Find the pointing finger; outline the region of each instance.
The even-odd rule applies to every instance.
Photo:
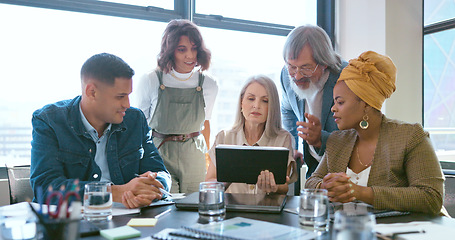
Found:
[[[308,113],[305,113],[305,117],[309,120],[307,121],[311,123],[314,125],[319,125],[320,123],[320,122],[319,118],[315,116]]]

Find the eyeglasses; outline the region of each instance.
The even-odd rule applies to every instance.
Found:
[[[303,76],[306,77],[311,77],[317,69],[318,67],[318,63],[316,66],[313,71],[311,68],[301,66],[301,67],[294,66],[288,63],[286,63],[287,68],[290,75],[293,76],[298,72]]]

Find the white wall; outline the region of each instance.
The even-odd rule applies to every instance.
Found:
[[[397,91],[384,103],[383,112],[390,118],[411,122],[422,122],[422,36],[423,0],[338,0],[337,5],[337,49],[344,59],[348,60],[356,57],[365,51],[370,50],[390,56],[398,69],[397,78]]]

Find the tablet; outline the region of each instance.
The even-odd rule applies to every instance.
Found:
[[[263,194],[252,194],[230,193],[225,193],[225,202],[227,211],[248,212],[280,213],[284,207],[286,203],[287,195],[273,194],[269,195]],[[183,199],[175,200],[175,206],[180,209],[197,210],[199,203],[199,192],[193,192]]]
[[[216,159],[217,181],[222,182],[230,182],[239,183],[256,184],[261,171],[268,170],[274,174],[276,184],[284,184],[286,180],[287,167],[288,163],[289,149],[282,147],[243,146],[231,145],[225,145],[221,144],[215,147]]]

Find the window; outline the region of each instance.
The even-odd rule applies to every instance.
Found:
[[[217,79],[219,87],[219,91],[211,122],[212,138],[221,130],[230,128],[234,120],[234,115],[238,102],[238,98],[243,82],[252,75],[263,74],[268,76],[275,81],[278,87],[281,69],[283,65],[282,50],[285,39],[283,36],[266,35],[262,34],[207,28],[202,28],[201,30],[208,47],[212,52],[213,57],[210,72]]]
[[[424,1],[424,24],[427,28],[430,24],[433,24],[447,20],[455,17],[455,4],[453,1],[441,0],[428,0]]]
[[[26,164],[30,162],[31,118],[33,111],[56,101],[73,98],[80,94],[80,69],[84,61],[94,54],[102,52],[112,53],[124,59],[136,72],[133,82],[156,67],[156,56],[159,52],[161,38],[168,21],[174,18],[183,18],[178,10],[183,7],[175,5],[185,1],[131,0],[78,1],[46,0],[41,1],[27,0],[14,1],[14,5],[1,3],[13,1],[0,1],[0,29],[3,35],[0,46],[0,60],[4,91],[0,96],[0,114],[5,117],[0,118],[0,165],[10,161],[16,164]],[[232,126],[237,99],[242,83],[250,76],[257,74],[266,74],[278,83],[280,71],[283,65],[282,50],[286,35],[294,26],[307,23],[316,25],[316,0],[306,1],[304,5],[298,0],[286,0],[287,4],[304,10],[305,14],[293,14],[280,8],[282,2],[268,3],[267,10],[255,11],[240,3],[231,2],[222,8],[227,12],[214,11],[211,1],[195,1],[195,7],[201,11],[194,14],[194,21],[199,25],[207,45],[212,52],[212,66],[208,72],[218,80],[219,90],[211,123],[212,139],[222,129]],[[210,18],[210,14],[225,15],[230,19]],[[238,10],[244,15],[230,15]],[[263,4],[263,1],[253,1],[257,4]]]
[[[455,26],[455,2],[451,1],[437,0],[427,1],[424,1],[424,90],[423,96],[424,102],[424,126],[429,132],[438,156],[441,161],[446,161],[455,162],[455,112],[452,110],[455,109]]]
[[[145,7],[150,6],[158,7],[171,10],[174,8],[174,1],[166,0],[168,1],[158,0],[101,0],[104,2],[109,2],[125,4]]]
[[[15,24],[4,24],[0,25],[0,31],[10,37],[3,37],[0,45],[3,92],[0,96],[0,113],[3,117],[0,121],[0,162],[14,161],[16,165],[20,161],[29,162],[31,145],[31,118],[33,111],[49,103],[72,98],[80,94],[80,69],[85,60],[95,53],[108,52],[121,56],[139,74],[151,69],[155,64],[155,53],[159,51],[160,41],[158,32],[162,32],[166,25],[165,23],[89,14],[1,4],[0,11],[0,21],[4,23],[11,22]]]
[[[295,26],[306,24],[316,24],[316,1],[304,1],[284,0],[279,2],[279,4],[268,4],[261,0],[236,0],[224,1],[202,0],[198,0],[196,4],[196,13],[218,15],[225,17],[241,19],[286,25]]]

